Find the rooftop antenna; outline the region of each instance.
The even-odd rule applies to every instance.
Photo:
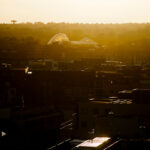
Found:
[[[92,130],[87,133],[92,136],[91,138],[91,142],[93,142],[93,140],[95,133],[95,129],[90,129]]]

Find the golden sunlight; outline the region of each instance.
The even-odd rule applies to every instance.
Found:
[[[90,23],[114,23],[137,22],[146,22],[150,21],[150,11],[149,7],[150,5],[150,1],[148,0],[43,0],[1,0],[0,3],[0,21],[1,23],[6,22],[10,22],[10,20],[15,19],[19,22],[28,22],[26,21],[32,22],[41,21],[45,23],[50,22],[68,22],[73,23],[71,22]]]

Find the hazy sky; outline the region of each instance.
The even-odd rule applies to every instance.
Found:
[[[114,23],[137,22],[150,22],[150,0],[0,0],[0,22],[9,22],[13,19],[15,19],[19,22],[30,22],[41,21],[46,23],[47,22],[66,22],[99,23]]]

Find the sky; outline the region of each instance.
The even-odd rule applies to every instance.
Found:
[[[38,22],[40,21],[45,23],[50,22],[57,22],[80,23],[137,23],[150,22],[150,0],[0,0],[0,23],[9,23],[14,19],[18,21],[16,22]]]

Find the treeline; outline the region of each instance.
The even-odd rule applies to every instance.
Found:
[[[95,41],[100,45],[99,52],[102,55],[108,58],[108,59],[112,59],[124,61],[132,63],[149,63],[150,59],[150,23],[144,24],[78,24],[56,23],[52,23],[44,24],[39,22],[34,24],[30,23],[18,24],[0,24],[0,52],[4,58],[5,53],[9,51],[9,52],[13,53],[13,52],[17,51],[18,57],[28,57],[30,52],[34,56],[39,55],[44,56],[43,53],[50,51],[50,48],[47,48],[47,43],[51,37],[58,33],[64,33],[68,36],[70,40],[74,41],[75,40],[80,40],[86,37],[91,39]]]

